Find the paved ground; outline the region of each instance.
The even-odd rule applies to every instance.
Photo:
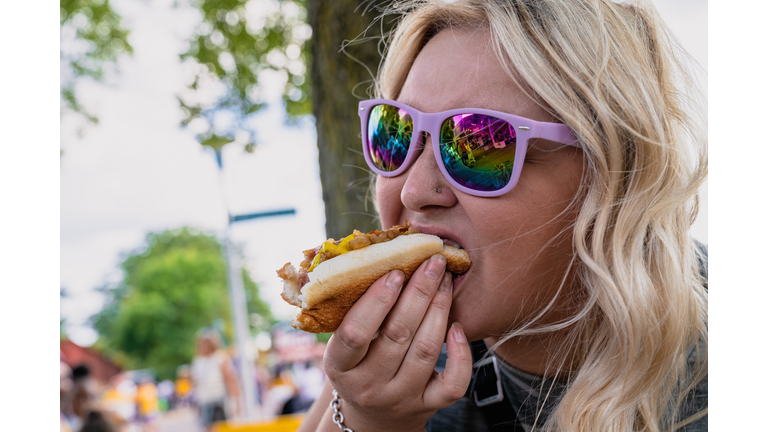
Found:
[[[166,413],[158,422],[155,432],[204,432],[198,421],[197,415],[194,410],[185,408]]]

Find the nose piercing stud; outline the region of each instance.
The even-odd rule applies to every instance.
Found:
[[[439,194],[442,192],[441,188],[437,188],[436,192]]]

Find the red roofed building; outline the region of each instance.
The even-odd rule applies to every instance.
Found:
[[[90,375],[99,382],[103,384],[108,382],[110,378],[121,372],[121,368],[105,356],[90,348],[82,347],[67,339],[60,340],[60,349],[63,354],[65,362],[72,368],[82,365],[86,365],[90,371]]]

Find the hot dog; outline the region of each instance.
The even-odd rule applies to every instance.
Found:
[[[367,234],[355,230],[353,234],[338,241],[330,239],[314,249],[304,251],[305,259],[298,270],[289,262],[276,272],[284,284],[282,296],[285,301],[302,309],[292,323],[293,327],[312,333],[333,332],[351,307],[375,281],[393,270],[401,270],[408,279],[424,261],[436,254],[443,254],[447,260],[447,270],[455,274],[463,274],[469,269],[471,262],[468,253],[462,249],[445,245],[440,237],[421,233],[407,224],[399,225],[384,231],[373,231]]]

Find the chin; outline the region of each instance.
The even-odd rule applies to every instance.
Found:
[[[480,322],[481,316],[466,309],[461,307],[461,305],[454,305],[451,309],[448,324],[448,329],[454,322],[458,322],[462,327],[468,341],[473,341],[483,339],[490,336],[487,330],[483,328],[484,323]]]

